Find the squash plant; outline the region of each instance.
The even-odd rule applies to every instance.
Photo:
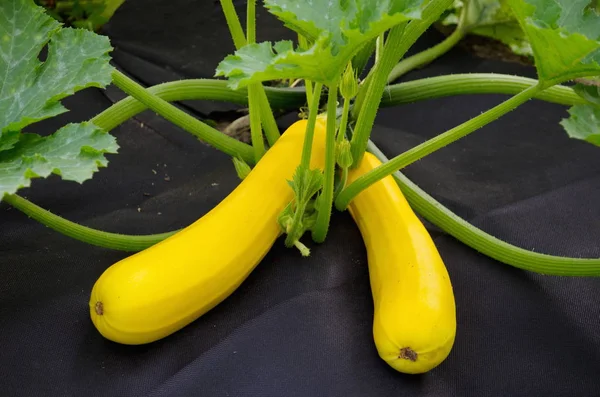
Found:
[[[97,246],[133,252],[143,250],[178,232],[133,236],[95,230],[61,218],[18,195],[18,190],[31,185],[32,180],[55,174],[68,181],[83,182],[108,164],[105,154],[119,152],[116,138],[109,133],[115,126],[148,108],[205,142],[231,156],[242,178],[280,138],[271,108],[294,110],[307,106],[306,132],[301,157],[289,186],[295,196],[278,217],[287,247],[297,247],[305,255],[310,254],[301,241],[308,234],[316,243],[326,240],[332,210],[344,211],[360,192],[391,174],[416,212],[470,247],[511,266],[546,274],[578,276],[600,276],[600,258],[567,258],[528,251],[494,238],[451,212],[409,180],[398,170],[476,131],[533,98],[569,106],[570,117],[560,123],[571,137],[600,146],[600,90],[595,83],[600,75],[600,10],[596,0],[462,0],[459,7],[451,0],[264,0],[264,7],[297,34],[297,41],[256,42],[255,0],[247,0],[247,20],[243,29],[231,0],[220,0],[237,51],[216,64],[215,78],[173,81],[145,88],[110,66],[110,39],[83,29],[65,28],[31,0],[5,0],[0,3],[0,198],[38,221],[66,235]],[[456,74],[391,84],[399,76],[433,60],[455,45],[468,30],[482,29],[490,4],[501,8],[518,27],[532,52],[538,79],[496,74]],[[388,159],[369,139],[378,108],[444,96],[477,93],[502,93],[514,96],[485,112],[405,152]],[[67,124],[48,137],[26,132],[28,126],[67,111],[60,100],[87,87],[103,88],[112,83],[130,95],[86,122]],[[209,99],[249,105],[252,146],[235,140],[170,104],[174,100]],[[456,33],[431,49],[409,57],[404,56],[420,36],[437,21],[448,18],[449,12],[456,16]],[[310,168],[313,132],[319,115],[327,117],[324,170]],[[347,173],[359,165],[367,150],[383,163],[348,184]],[[276,81],[294,82],[288,86],[272,86],[264,83]],[[373,68],[366,69],[369,58],[374,57]],[[38,56],[47,47],[45,60]]]

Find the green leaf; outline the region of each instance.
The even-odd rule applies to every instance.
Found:
[[[564,128],[570,137],[583,140],[600,147],[600,108],[592,105],[575,105],[568,110],[570,117],[567,119],[563,119],[560,123]]]
[[[30,178],[46,177],[52,173],[59,175],[64,179],[82,182],[90,177],[101,166],[106,166],[106,160],[102,154],[116,152],[117,146],[114,138],[88,123],[68,125],[49,137],[21,133],[22,129],[34,123],[68,111],[59,101],[86,87],[104,87],[110,83],[113,69],[109,64],[111,47],[108,39],[88,31],[75,29],[62,29],[61,24],[45,13],[43,8],[36,6],[32,0],[1,0],[0,5],[0,198],[6,193],[15,193],[17,189],[30,185]],[[47,45],[47,55],[44,61],[40,61],[41,52]]]
[[[511,6],[522,28],[526,34],[531,44],[539,79],[550,86],[579,77],[600,74],[600,14],[593,6],[594,0],[507,0]]]
[[[107,38],[85,30],[61,29],[59,23],[44,13],[42,8],[36,6],[29,0],[3,0],[0,6],[0,134],[8,130],[18,131],[30,124],[59,114],[67,111],[58,101],[86,87],[104,87],[110,83],[112,68],[109,64],[109,52],[112,48]],[[46,62],[39,61],[38,56],[50,38]]]
[[[0,198],[5,194],[13,194],[20,188],[30,186],[31,179],[38,177],[47,177],[53,173],[60,176],[65,180],[75,181],[81,183],[90,178],[99,168],[108,165],[104,153],[117,153],[118,147],[115,138],[89,122],[79,124],[68,124],[49,137],[42,137],[36,134],[20,134],[19,139],[12,149],[0,152]],[[0,138],[0,147],[3,142]]]
[[[315,169],[309,169],[305,167],[299,166],[294,175],[292,181],[288,181],[288,183],[293,190],[295,194],[296,209],[301,208],[299,207],[305,208],[313,196],[321,189],[323,182],[323,175],[321,170]]]
[[[455,0],[454,4],[452,8],[442,21],[442,23],[447,25],[452,24],[459,24],[459,17],[466,8],[465,23],[465,27],[469,29],[476,26],[503,24],[509,22],[517,22],[513,14],[511,9],[506,0]]]
[[[587,101],[593,104],[600,105],[600,82],[598,82],[597,85],[590,83],[585,84],[581,83],[576,84],[573,88],[576,93]]]
[[[323,175],[321,170],[298,166],[292,180],[287,182],[293,190],[295,196],[293,202],[288,205],[282,212],[278,218],[279,223],[282,229],[287,235],[285,242],[286,246],[290,247],[295,245],[298,247],[299,240],[307,230],[313,227],[316,220],[316,215],[313,196],[322,188],[323,182]]]
[[[302,78],[329,85],[341,75],[347,64],[362,47],[381,33],[407,20],[420,17],[422,7],[426,4],[427,0],[274,0],[265,0],[265,6],[287,26],[308,39],[313,45],[307,49],[294,48],[290,41],[271,43],[250,44],[224,59],[217,67],[216,76],[226,76],[234,89],[256,82],[281,79]]]
[[[509,47],[513,53],[524,56],[533,57],[531,47],[524,32],[521,28],[508,3],[507,0],[456,0],[454,6],[446,16],[442,19],[441,23],[445,25],[457,25],[459,21],[459,16],[466,7],[466,14],[464,22],[464,27],[469,33],[491,38],[500,41]]]

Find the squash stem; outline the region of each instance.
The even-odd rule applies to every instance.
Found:
[[[163,233],[148,235],[127,235],[123,234],[106,232],[90,228],[73,222],[54,214],[47,210],[40,207],[28,200],[15,194],[3,196],[3,201],[9,204],[35,220],[56,231],[74,239],[96,246],[123,251],[134,252],[143,250],[169,237],[180,230]]]
[[[240,157],[249,164],[255,164],[254,151],[250,146],[226,135],[204,123],[164,100],[156,96],[134,81],[117,70],[112,73],[113,83],[126,93],[134,97],[148,107],[176,125],[187,131],[216,148],[234,157]]]
[[[427,220],[437,226],[468,246],[485,255],[505,264],[524,270],[548,275],[563,276],[600,276],[600,258],[581,258],[556,256],[530,251],[503,241],[485,232],[458,216],[420,188],[401,172],[397,171],[393,173],[394,178],[412,207]],[[367,149],[376,156],[383,163],[388,163],[388,159],[374,143],[370,141]]]
[[[247,5],[247,20],[248,40],[244,35],[238,15],[233,4],[232,0],[221,0],[221,6],[224,14],[235,46],[237,50],[248,44],[255,42],[256,25],[255,16],[255,0],[249,1]],[[251,90],[255,91],[255,100],[249,100],[250,113],[253,107],[258,107],[263,130],[268,142],[271,147],[278,140],[280,134],[272,109],[262,84],[256,83],[253,89],[248,88],[249,94]],[[252,119],[251,121],[251,134],[254,144],[256,132],[252,136]]]
[[[261,85],[260,83],[250,84],[248,90],[250,125],[252,145],[254,149],[255,160],[257,163],[261,159],[265,152],[264,140],[261,125],[260,98],[258,91]],[[247,19],[246,27],[247,44],[254,44],[256,39],[256,35],[255,6],[256,0],[247,0]]]
[[[298,240],[295,240],[293,244],[300,252],[302,256],[306,257],[310,256],[310,250],[308,247]]]
[[[451,34],[438,44],[430,48],[402,60],[394,66],[387,78],[388,82],[396,80],[407,73],[419,67],[421,67],[431,62],[446,53],[462,40],[464,38],[468,31],[465,26],[466,16],[467,12],[463,9],[456,28]]]
[[[512,75],[492,73],[464,73],[429,77],[400,83],[387,86],[382,96],[381,107],[389,107],[407,103],[412,103],[424,100],[446,97],[455,95],[496,94],[515,95],[538,82],[536,79]],[[587,102],[570,87],[562,85],[557,85],[536,93],[534,98],[548,102],[570,106],[577,104],[586,104]]]
[[[391,29],[388,34],[384,45],[384,49],[379,60],[367,78],[364,86],[359,90],[352,116],[357,120],[351,142],[352,150],[353,166],[361,163],[367,144],[388,78],[390,72],[413,44],[425,31],[429,26],[439,19],[440,15],[450,6],[453,0],[436,0],[430,2],[423,11],[422,18],[413,20],[406,25],[402,24]]]
[[[259,86],[256,84],[252,84],[248,86],[249,111],[251,139],[254,152],[254,156],[256,164],[265,153],[264,137],[263,136],[261,124],[261,113],[259,108],[260,104],[260,97],[258,93]]]
[[[310,164],[311,155],[314,132],[316,121],[318,115],[321,92],[323,84],[317,82],[314,86],[314,91],[312,96],[312,100],[309,106],[309,117],[307,123],[306,132],[303,147],[301,161],[301,166],[307,169],[309,168]]]
[[[530,99],[539,91],[543,89],[538,83],[474,118],[435,137],[397,156],[388,162],[379,166],[358,178],[341,192],[336,199],[336,208],[339,210],[345,210],[353,198],[363,190],[385,177],[400,169],[473,132],[504,115]]]
[[[342,113],[339,130],[336,137],[336,141],[337,143],[341,143],[344,139],[346,137],[346,133],[348,122],[349,109],[350,103],[350,99],[348,98],[344,98]]]
[[[227,85],[227,81],[214,79],[184,79],[155,85],[145,89],[150,93],[168,102],[188,100],[204,100],[219,101],[243,105],[248,105],[248,96],[247,89],[232,90]],[[137,99],[131,96],[127,96],[95,116],[89,121],[108,131],[149,108]],[[265,94],[274,107],[284,109],[292,109],[300,107],[305,101],[305,91],[299,87],[294,89],[273,87],[265,87]]]
[[[231,35],[236,49],[239,49],[247,44],[246,38],[244,33],[237,13],[233,4],[233,0],[219,0]]]
[[[312,231],[312,240],[318,243],[322,243],[325,239],[327,235],[329,226],[332,208],[334,185],[334,178],[336,159],[335,151],[336,141],[336,123],[337,97],[338,85],[335,83],[329,86],[327,106],[327,121],[324,176],[323,189],[320,196],[316,222]]]
[[[485,94],[501,94],[514,95],[538,81],[525,77],[491,73],[467,73],[430,77],[387,86],[382,96],[381,107],[388,107],[425,100],[456,95]],[[248,105],[247,89],[233,90],[228,88],[226,80],[206,79],[186,79],[158,84],[148,88],[147,91],[166,101],[201,100],[223,101],[243,105]],[[99,127],[108,131],[147,109],[145,105],[132,96],[127,96],[89,120]],[[265,94],[274,107],[284,109],[293,109],[302,106],[309,91],[305,91],[302,87],[294,88],[263,87]],[[544,101],[569,106],[588,103],[584,99],[575,93],[571,87],[556,85],[536,94],[535,98]],[[265,134],[269,137],[265,129]]]

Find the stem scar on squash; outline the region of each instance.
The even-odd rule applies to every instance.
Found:
[[[400,350],[400,352],[398,358],[405,359],[415,362],[417,361],[418,355],[416,352],[409,347],[405,347]]]
[[[103,315],[103,303],[101,301],[97,301],[95,305],[95,310],[96,314],[101,315]]]

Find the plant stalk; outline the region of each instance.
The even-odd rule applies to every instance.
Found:
[[[381,107],[387,107],[424,100],[455,95],[486,94],[503,94],[514,95],[536,83],[538,80],[518,76],[489,73],[469,73],[430,77],[387,86],[382,97]],[[246,89],[234,90],[227,88],[227,81],[212,79],[188,79],[158,84],[147,89],[152,94],[166,101],[203,100],[223,101],[243,105],[248,105],[248,98]],[[128,119],[147,109],[145,105],[133,97],[129,96],[114,104],[94,117],[90,121],[99,127],[108,131],[113,129]],[[302,87],[292,88],[264,87],[266,96],[275,107],[283,109],[294,109],[303,105],[307,92]],[[588,103],[575,93],[572,88],[560,85],[551,87],[535,95],[536,99],[569,106]]]
[[[423,12],[423,19],[413,20],[406,25],[396,26],[390,30],[386,40],[383,53],[379,61],[374,68],[367,84],[360,88],[353,111],[353,117],[358,116],[352,139],[352,156],[354,160],[353,167],[362,160],[387,81],[390,72],[400,59],[431,24],[435,22],[450,5],[453,0],[432,0]]]
[[[309,106],[309,117],[307,123],[306,132],[304,140],[302,153],[301,162],[300,166],[308,169],[310,165],[311,154],[312,150],[312,146],[316,121],[318,115],[320,98],[322,88],[323,84],[317,82],[314,86],[314,91],[312,96],[312,100]]]
[[[130,252],[140,251],[149,247],[169,237],[180,230],[176,230],[171,232],[149,235],[127,235],[96,230],[70,221],[52,213],[42,208],[20,196],[13,194],[13,195],[4,195],[3,200],[35,220],[56,231],[64,235],[89,244],[101,247]]]
[[[536,84],[496,106],[458,126],[451,129],[397,156],[388,162],[372,170],[358,178],[341,192],[336,199],[336,208],[339,210],[345,210],[353,198],[369,186],[396,171],[473,132],[495,120],[532,98],[536,93],[542,89],[540,85]]]
[[[250,124],[252,144],[256,163],[261,159],[265,152],[264,139],[263,139],[261,119],[261,113],[259,108],[260,102],[260,97],[258,93],[262,84],[256,83],[249,85],[248,90]],[[247,0],[247,30],[246,35],[248,44],[254,44],[256,39],[256,33],[255,8],[256,0]]]
[[[514,267],[528,271],[549,275],[560,276],[600,276],[600,258],[580,258],[556,256],[530,251],[503,241],[481,230],[455,214],[420,188],[408,178],[397,170],[393,175],[402,192],[414,210],[426,219],[466,245],[491,258]],[[385,163],[389,161],[386,157],[373,142],[369,142],[368,150]]]
[[[246,38],[244,33],[237,13],[233,4],[233,0],[220,0],[221,6],[231,35],[236,49],[239,49],[247,44]]]
[[[126,93],[136,98],[150,109],[156,112],[163,117],[216,148],[234,157],[240,157],[249,164],[255,164],[254,151],[250,146],[226,135],[195,118],[162,99],[156,96],[116,69],[112,75],[113,83]]]
[[[451,34],[438,44],[426,50],[406,58],[401,61],[393,68],[388,77],[387,81],[391,83],[412,70],[426,65],[446,53],[456,45],[466,34],[468,32],[459,25],[452,34]]]
[[[336,159],[336,122],[337,100],[337,93],[338,89],[337,82],[329,86],[327,106],[327,125],[326,136],[325,157],[323,189],[320,198],[316,222],[312,231],[312,239],[317,243],[321,243],[325,241],[328,231],[332,209],[334,186],[334,179]]]

